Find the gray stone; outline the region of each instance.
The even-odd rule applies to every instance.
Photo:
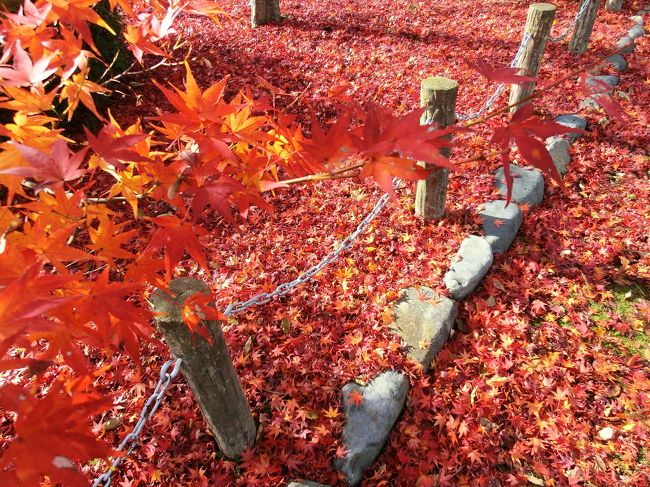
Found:
[[[506,206],[506,200],[496,200],[487,202],[483,205],[483,209],[478,212],[483,223],[483,230],[486,240],[490,245],[494,254],[502,254],[507,251],[514,239],[520,227],[523,220],[523,214],[520,208],[512,202]]]
[[[633,39],[636,39],[643,36],[645,33],[642,22],[641,24],[636,24],[632,26],[629,30],[627,34],[627,36]]]
[[[525,169],[521,167],[510,164],[510,173],[513,178],[512,191],[511,199],[516,203],[532,206],[539,204],[543,200],[544,190],[544,179],[540,171],[536,169]],[[495,173],[495,185],[498,191],[505,197],[507,196],[507,187],[503,167],[499,167]]]
[[[486,239],[475,235],[469,235],[461,244],[456,257],[457,260],[451,264],[450,270],[444,275],[444,282],[451,295],[455,299],[461,299],[465,297],[475,289],[492,264],[493,258],[493,253],[490,245]]]
[[[408,379],[403,373],[396,371],[387,371],[382,373],[364,387],[352,382],[345,385],[342,390],[346,423],[343,430],[343,440],[345,447],[349,450],[345,457],[335,461],[336,468],[345,475],[349,486],[356,486],[360,484],[364,470],[374,462],[384,445],[388,436],[404,405],[409,387]],[[360,393],[364,401],[357,405],[349,400],[349,395],[354,391]]]
[[[625,36],[618,39],[616,45],[616,49],[622,49],[618,52],[623,53],[629,53],[633,52],[635,48],[635,43],[633,38]]]
[[[597,89],[598,92],[613,91],[613,87],[619,84],[620,78],[615,75],[600,75],[598,76],[588,77],[586,81],[587,85],[591,86]],[[603,86],[603,83],[609,86],[609,88]]]
[[[628,67],[628,63],[622,55],[618,54],[613,55],[606,58],[605,63],[609,64],[614,69],[618,71],[625,71]]]
[[[560,175],[564,175],[567,171],[568,166],[571,160],[571,157],[568,151],[570,143],[567,139],[557,136],[546,138],[546,148],[550,154],[554,164]]]
[[[586,119],[580,116],[573,114],[567,114],[558,116],[553,120],[556,122],[567,127],[576,129],[585,130],[587,125]],[[572,142],[583,135],[581,132],[570,132],[564,135]]]
[[[643,15],[647,13],[649,13],[644,10],[639,10],[636,15],[631,16],[630,18],[635,24],[642,25],[644,24],[644,20],[642,16]]]
[[[587,97],[579,103],[579,108],[583,109],[588,108],[594,108],[596,109],[600,107],[599,103],[597,102],[597,98],[603,95],[597,95],[595,96]]]
[[[421,286],[419,287],[410,287],[404,290],[401,297],[396,303],[393,310],[395,319],[391,327],[401,338],[408,348],[408,355],[413,361],[422,363],[424,372],[428,372],[431,362],[447,341],[458,313],[458,306],[453,300],[437,294],[432,289]],[[428,344],[426,348],[420,348],[423,343]]]
[[[328,485],[310,481],[308,480],[297,480],[289,483],[287,487],[331,487]]]

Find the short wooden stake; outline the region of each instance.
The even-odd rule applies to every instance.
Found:
[[[569,44],[569,51],[576,54],[583,54],[587,49],[591,33],[597,16],[600,0],[584,0],[590,2],[581,18],[576,23],[572,39]]]
[[[253,28],[270,23],[281,22],[281,17],[279,4],[279,0],[250,0],[251,10],[251,24]]]
[[[516,67],[521,68],[520,74],[524,75],[537,76],[556,11],[556,6],[549,3],[536,3],[529,6],[525,30],[531,37],[527,43]],[[509,104],[513,104],[518,102],[532,94],[535,86],[534,81],[523,85],[512,85],[510,93]],[[511,109],[511,113],[515,111],[522,105],[517,105]]]
[[[221,451],[229,458],[235,458],[247,448],[255,443],[256,429],[252,415],[240,382],[233,365],[219,322],[215,321],[203,321],[201,325],[207,327],[212,340],[211,345],[203,336],[193,333],[183,321],[182,308],[187,298],[199,292],[210,292],[208,287],[202,280],[191,278],[179,278],[171,281],[169,288],[173,295],[157,288],[151,296],[152,311],[163,314],[156,317],[157,325],[174,357],[182,359],[181,370],[214,436]]]
[[[458,82],[442,77],[429,77],[421,82],[421,107],[427,107],[421,118],[421,123],[431,120],[440,127],[445,127],[453,124],[455,120],[455,106],[458,90]],[[449,171],[446,167],[431,170],[426,179],[417,181],[415,204],[415,214],[424,217],[425,220],[438,219],[444,217],[448,175]],[[450,158],[450,149],[445,148],[440,151],[444,157]],[[434,167],[436,166],[418,162],[425,167]]]
[[[613,11],[620,11],[622,7],[623,0],[607,0],[606,7],[608,10]]]

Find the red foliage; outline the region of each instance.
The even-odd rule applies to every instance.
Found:
[[[0,185],[0,343],[3,384],[0,388],[0,483],[8,485],[83,485],[107,465],[90,461],[113,453],[97,436],[116,446],[133,425],[168,353],[158,339],[144,301],[152,286],[163,287],[173,275],[196,275],[208,281],[214,293],[189,299],[183,313],[188,326],[202,334],[200,319],[224,319],[209,303],[215,299],[219,309],[295,278],[350,233],[379,197],[374,182],[388,192],[393,175],[410,180],[424,176],[414,159],[452,167],[438,152],[448,131],[419,126],[417,87],[421,77],[444,72],[461,82],[459,110],[481,106],[488,88],[461,62],[467,52],[475,52],[489,78],[512,81],[503,60],[512,56],[526,9],[493,0],[436,5],[331,0],[283,4],[284,23],[249,31],[247,1],[187,2],[109,0],[129,19],[125,35],[136,58],[150,65],[152,55],[183,61],[184,70],[171,65],[143,75],[148,88],[112,110],[99,133],[63,134],[59,119],[72,117],[80,102],[101,117],[91,94],[110,90],[88,80],[86,42],[94,52],[88,22],[106,27],[86,0],[27,0],[22,13],[1,15],[0,32],[4,42],[0,71],[0,108],[11,112],[11,120],[1,125]],[[333,484],[343,479],[332,469],[331,459],[343,456],[340,386],[353,379],[367,380],[386,368],[405,370],[412,381],[408,405],[383,454],[366,474],[367,485],[648,485],[648,465],[641,460],[647,442],[648,354],[630,349],[629,341],[647,331],[647,301],[637,301],[631,319],[614,308],[607,284],[650,281],[647,246],[649,150],[647,41],[641,39],[623,84],[602,105],[611,109],[615,98],[632,118],[623,122],[590,112],[590,133],[573,145],[572,171],[560,182],[539,139],[563,131],[546,115],[575,110],[576,90],[570,81],[546,92],[537,116],[529,104],[509,121],[497,115],[465,132],[454,126],[453,161],[476,155],[492,140],[502,149],[514,141],[521,158],[555,176],[566,193],[551,185],[544,205],[526,213],[526,222],[510,253],[499,257],[479,290],[460,305],[463,329],[438,356],[433,375],[425,376],[405,358],[398,340],[389,332],[387,308],[405,285],[421,284],[437,288],[460,241],[480,226],[474,209],[494,193],[491,171],[496,164],[477,157],[450,178],[448,212],[444,221],[424,224],[411,213],[412,185],[397,190],[394,203],[341,259],[290,295],[224,322],[224,333],[259,428],[258,442],[235,462],[221,457],[186,386],[175,387],[143,431],[140,444],[115,483],[126,485],[276,485],[298,476]],[[625,25],[618,14],[604,12],[593,37],[591,56],[599,60]],[[539,79],[560,79],[575,68],[576,60],[561,46],[550,46]],[[123,417],[127,427],[100,433],[106,416]],[[171,49],[185,38],[194,48],[187,60]],[[561,25],[574,15],[575,3],[560,1]],[[326,181],[354,175],[374,181]],[[306,190],[293,183],[325,179]],[[282,196],[270,199],[259,194],[271,189]],[[151,75],[172,85],[150,82]]]

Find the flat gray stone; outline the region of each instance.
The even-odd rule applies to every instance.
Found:
[[[486,239],[475,235],[471,235],[463,240],[456,256],[456,261],[452,263],[450,269],[444,276],[444,283],[451,295],[455,299],[462,299],[472,292],[477,286],[492,264],[493,258],[493,253],[490,245]]]
[[[557,136],[546,138],[546,148],[550,154],[554,164],[560,175],[566,174],[571,157],[568,151],[570,143],[567,139]]]
[[[555,117],[554,121],[567,127],[576,129],[585,130],[587,125],[587,122],[585,118],[578,115],[572,114],[566,114]],[[564,135],[572,142],[582,136],[582,133],[578,132],[570,132]]]
[[[532,206],[539,204],[543,200],[544,190],[544,179],[541,172],[535,168],[527,169],[510,164],[510,173],[513,178],[512,193],[511,200],[517,203]],[[503,167],[499,167],[495,173],[495,185],[498,191],[505,197],[507,196],[507,187]]]
[[[613,75],[600,75],[598,76],[588,77],[586,81],[587,85],[597,88],[599,92],[602,91],[613,91],[613,87],[619,84],[620,80],[619,76]],[[603,86],[603,83],[609,86],[610,90]]]
[[[628,67],[628,63],[622,55],[618,54],[613,55],[606,58],[605,63],[609,64],[614,69],[618,71],[625,71]]]
[[[642,16],[648,12],[644,10],[641,10],[636,13],[637,14],[630,17],[630,18],[635,24],[642,25],[644,24],[644,20]]]
[[[388,436],[404,405],[409,387],[409,381],[403,373],[396,371],[387,371],[382,373],[365,386],[360,386],[352,381],[342,388],[344,409],[346,420],[342,435],[345,446],[349,451],[343,459],[336,459],[335,464],[336,468],[346,476],[348,485],[354,487],[361,483],[363,472],[374,462],[384,445]],[[349,396],[354,390],[363,396],[363,401],[357,405],[350,400]]]
[[[634,24],[628,31],[627,36],[633,39],[636,39],[643,36],[645,33],[645,31],[643,27],[643,23],[639,24]]]
[[[307,480],[296,480],[291,482],[290,482],[287,487],[330,487],[329,485],[311,481]]]
[[[422,363],[426,374],[432,361],[448,340],[452,328],[458,314],[458,306],[453,300],[437,294],[432,289],[421,286],[419,287],[410,287],[402,291],[402,295],[393,308],[394,320],[391,327],[401,338],[408,348],[408,355],[413,361]],[[428,344],[425,349],[420,346],[424,343]]]
[[[483,205],[483,209],[479,211],[479,215],[483,223],[483,230],[485,238],[490,245],[494,254],[502,254],[506,252],[515,238],[523,220],[523,214],[520,208],[512,202],[506,206],[506,200],[494,200],[488,202]]]
[[[618,39],[616,45],[616,49],[621,49],[620,53],[629,53],[633,52],[635,48],[635,43],[633,38],[625,36]]]

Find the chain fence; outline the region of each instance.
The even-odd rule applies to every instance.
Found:
[[[261,293],[245,301],[230,303],[222,314],[228,317],[246,310],[251,307],[268,303],[274,297],[286,295],[298,286],[308,281],[325,267],[338,259],[341,253],[351,247],[353,243],[385,206],[391,197],[385,192],[379,199],[373,208],[357,226],[354,232],[347,236],[336,249],[326,255],[320,262],[301,274],[294,280],[281,284],[273,291],[269,293]],[[121,452],[128,445],[125,455],[115,458],[107,471],[95,479],[91,487],[110,487],[112,480],[112,474],[129,455],[135,447],[146,422],[157,410],[173,378],[178,375],[182,362],[182,358],[166,361],[161,369],[158,384],[140,412],[140,417],[132,432],[127,435],[116,449]],[[401,183],[401,179],[393,178],[393,189],[397,189]],[[173,371],[168,371],[173,365]]]
[[[112,481],[111,477],[113,473],[134,449],[138,442],[139,436],[144,428],[146,421],[152,417],[160,405],[171,382],[178,374],[180,370],[182,359],[168,360],[162,367],[160,371],[160,377],[154,391],[147,400],[140,413],[140,417],[132,432],[126,435],[125,437],[117,448],[118,451],[124,451],[128,444],[128,448],[123,456],[116,457],[106,472],[95,479],[91,487],[99,487],[97,486],[109,487]],[[170,373],[168,370],[173,367]]]
[[[308,281],[324,268],[338,259],[340,254],[352,246],[354,242],[366,229],[387,203],[391,197],[385,192],[379,199],[373,208],[357,226],[354,232],[347,236],[336,249],[329,253],[317,264],[313,266],[293,280],[281,284],[273,291],[269,293],[260,293],[245,301],[234,302],[227,306],[223,314],[229,317],[255,306],[266,304],[276,297],[286,295],[302,284]],[[139,419],[131,432],[127,434],[116,450],[125,451],[124,455],[115,458],[109,468],[93,482],[92,487],[110,487],[112,483],[112,475],[132,452],[136,446],[146,423],[158,409],[172,380],[179,374],[182,362],[182,358],[165,362],[160,371],[157,385],[140,412]],[[486,102],[478,111],[464,115],[459,113],[454,114],[460,120],[469,120],[477,118],[484,114],[496,101],[505,89],[506,84],[500,83]],[[574,19],[560,36],[556,37],[549,36],[549,41],[556,42],[565,39],[584,14],[591,0],[583,0],[580,8]],[[520,61],[527,44],[532,37],[531,33],[525,32],[516,54],[509,66],[515,68]],[[393,189],[397,189],[401,183],[401,179],[393,178]],[[433,124],[433,119],[426,119],[425,124]]]
[[[549,35],[548,39],[553,42],[558,42],[562,40],[567,37],[572,30],[576,24],[582,17],[590,4],[591,0],[583,0],[579,10],[576,15],[572,22],[570,23],[562,34],[556,37],[553,37]]]

